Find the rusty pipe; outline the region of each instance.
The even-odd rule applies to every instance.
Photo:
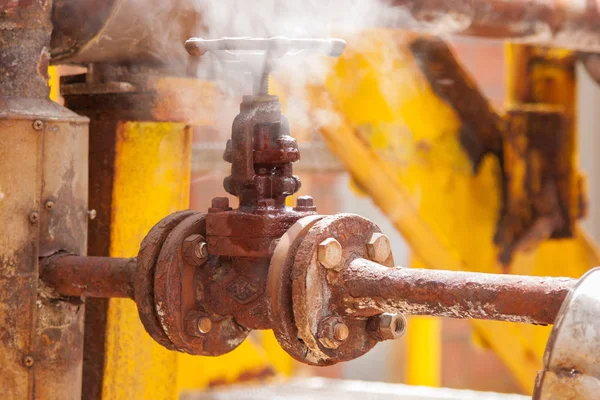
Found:
[[[504,39],[519,42],[594,52],[600,51],[600,12],[596,0],[551,0],[542,2],[537,0],[458,0],[454,1],[438,0],[388,0],[396,9],[404,11],[408,18],[398,18],[396,24],[398,28],[408,29],[436,34],[455,34],[486,38]]]
[[[483,319],[546,325],[554,322],[563,301],[577,281],[576,279],[527,276],[403,268],[398,267],[390,269],[366,259],[358,258],[351,262],[344,275],[343,296],[343,313],[354,316],[367,317],[383,313],[401,313],[409,315],[426,315],[459,318]]]
[[[134,298],[134,279],[136,268],[136,258],[90,257],[58,254],[54,256],[45,257],[40,260],[40,277],[43,282],[65,296],[77,296],[103,298]]]

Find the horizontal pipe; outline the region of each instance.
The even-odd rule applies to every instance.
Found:
[[[454,1],[438,0],[387,0],[399,10],[403,10],[408,18],[398,18],[396,22],[397,27],[435,34],[455,34],[478,37],[511,40],[511,41],[594,52],[600,51],[600,14],[595,0],[550,0],[546,1],[532,0],[458,0]]]
[[[368,260],[358,258],[354,260],[346,271],[342,290],[344,311],[348,315],[367,317],[383,313],[401,313],[409,315],[426,315],[459,318],[482,319],[546,325],[553,323],[566,296],[577,281],[577,279],[524,276],[514,275],[403,268],[398,267],[390,269]]]
[[[134,279],[136,268],[136,258],[91,257],[68,255],[58,255],[42,258],[40,264],[40,277],[45,284],[53,288],[63,296],[77,296],[101,298],[134,298]]]

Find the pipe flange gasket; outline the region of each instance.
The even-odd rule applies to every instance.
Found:
[[[145,328],[152,338],[166,348],[173,350],[174,346],[162,328],[155,310],[154,291],[154,275],[156,263],[163,244],[172,230],[182,221],[197,212],[190,210],[186,210],[173,213],[164,218],[151,228],[150,232],[142,241],[137,258],[137,263],[136,274],[134,284],[134,299],[137,305],[140,318]]]
[[[279,343],[285,351],[298,361],[305,363],[308,349],[302,340],[298,340],[298,332],[294,322],[294,317],[292,307],[292,280],[291,276],[295,253],[305,235],[314,224],[326,216],[314,215],[302,218],[289,228],[287,232],[280,238],[272,256],[268,276],[267,291],[271,304],[272,329]]]

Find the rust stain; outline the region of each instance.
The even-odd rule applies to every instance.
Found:
[[[344,311],[350,315],[366,317],[386,312],[398,312],[410,315],[429,315],[456,318],[467,318],[484,319],[545,325],[553,323],[566,296],[575,284],[577,280],[569,278],[547,278],[498,274],[490,274],[402,268],[386,269],[368,260],[356,259],[349,267],[343,279]]]
[[[461,123],[460,132],[460,141],[471,161],[475,172],[485,155],[490,153],[500,157],[502,150],[502,133],[504,128],[502,119],[481,93],[474,81],[464,70],[446,43],[439,38],[423,36],[416,39],[410,44],[410,49],[435,94],[447,103],[456,113]]]

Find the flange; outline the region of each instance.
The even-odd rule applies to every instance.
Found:
[[[195,282],[195,276],[198,268],[203,268],[207,261],[200,265],[190,263],[184,259],[184,240],[192,235],[200,235],[206,237],[205,213],[195,213],[185,219],[174,228],[168,236],[163,245],[156,264],[154,278],[154,294],[155,308],[158,319],[164,331],[177,350],[196,355],[207,355],[214,356],[224,354],[236,348],[248,335],[249,330],[241,326],[230,316],[223,316],[217,315],[205,309],[199,309],[197,302],[199,289]]]
[[[270,298],[271,306],[272,329],[279,343],[285,351],[298,361],[305,363],[308,349],[302,340],[298,339],[298,333],[294,321],[292,306],[292,293],[291,276],[295,253],[302,240],[310,228],[318,221],[326,217],[321,215],[313,215],[297,220],[280,239],[273,253],[270,264],[267,285],[267,294]]]
[[[340,214],[332,216],[316,216],[303,218],[290,228],[278,243],[272,258],[269,274],[268,291],[272,306],[273,330],[281,346],[293,357],[301,362],[316,365],[328,365],[357,358],[371,349],[379,341],[367,332],[367,318],[353,318],[345,315],[338,309],[341,302],[333,288],[340,285],[341,276],[349,263],[357,257],[369,258],[369,243],[374,233],[380,233],[380,229],[370,221],[355,214]],[[337,251],[326,248],[334,242],[341,247],[341,254],[333,254],[334,263],[327,262],[324,258],[323,251]],[[388,266],[394,266],[393,258],[391,254],[381,263]]]
[[[191,210],[186,210],[173,213],[164,218],[151,228],[151,230],[143,240],[137,258],[137,265],[134,286],[134,299],[137,305],[140,318],[145,328],[152,338],[166,348],[173,350],[174,346],[164,331],[159,321],[155,310],[154,291],[154,278],[155,266],[161,249],[163,244],[172,230],[182,221],[186,218],[196,213]]]
[[[294,259],[292,271],[292,298],[294,319],[299,338],[303,341],[308,349],[305,360],[314,365],[328,365],[357,358],[370,350],[379,341],[367,332],[367,318],[354,318],[343,315],[339,310],[341,299],[333,288],[341,286],[341,276],[352,260],[359,257],[369,259],[368,244],[374,233],[381,233],[379,227],[367,219],[355,214],[339,214],[324,218],[313,225],[307,233],[298,247]],[[332,338],[323,337],[322,322],[333,318],[338,318],[348,329],[347,337],[334,348],[328,343]],[[327,246],[333,238],[341,245],[341,256],[337,266],[322,264],[323,258],[319,254],[319,247]],[[391,253],[382,264],[392,267],[394,263]]]

